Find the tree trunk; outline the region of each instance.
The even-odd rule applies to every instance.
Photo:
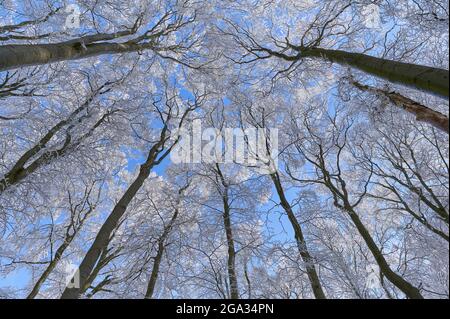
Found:
[[[106,42],[102,43],[82,44],[81,39],[80,42],[72,41],[63,42],[52,44],[8,45],[0,46],[0,72],[21,67],[47,64],[56,62],[81,59],[108,54],[116,54],[149,49],[153,46],[151,43],[140,44],[132,43],[110,43]]]
[[[310,254],[308,250],[301,226],[296,217],[285,195],[278,173],[270,175],[273,181],[280,199],[281,205],[285,211],[294,230],[296,240],[299,251],[306,268],[307,274],[312,287],[313,293],[316,299],[326,299],[326,297],[322,287],[315,267],[314,258]]]
[[[156,284],[159,272],[160,265],[163,255],[165,247],[163,242],[158,243],[158,249],[157,254],[155,257],[151,274],[150,278],[145,295],[145,299],[149,299],[153,298],[154,291]]]
[[[54,257],[49,264],[45,270],[39,278],[35,284],[31,292],[28,294],[27,299],[34,299],[37,295],[42,285],[57,265],[66,249],[72,241],[74,237],[75,236],[70,236],[72,237],[67,238],[64,242],[57,250]]]
[[[158,241],[158,248],[157,253],[155,257],[150,277],[145,296],[145,299],[150,299],[153,297],[154,291],[158,277],[159,271],[160,266],[165,249],[165,242],[170,233],[179,213],[179,209],[176,209],[168,225],[164,229],[163,233]]]
[[[74,299],[79,298],[82,292],[82,287],[85,287],[94,268],[104,250],[107,249],[111,235],[118,225],[120,220],[124,214],[129,204],[149,176],[151,170],[155,164],[156,158],[161,150],[165,136],[166,127],[161,134],[161,140],[152,147],[145,163],[141,166],[139,174],[116,205],[100,229],[93,243],[89,249],[79,267],[79,287],[69,288],[67,286],[62,295],[61,299]]]
[[[228,251],[228,259],[227,263],[228,269],[228,273],[230,284],[231,299],[239,299],[239,292],[236,272],[235,269],[236,252],[235,250],[233,234],[231,224],[230,209],[227,196],[223,198],[224,202],[224,209],[223,218],[227,241]]]
[[[362,84],[355,81],[350,82],[356,87],[361,90],[366,92],[370,92],[379,96],[388,98],[390,102],[398,107],[403,109],[408,112],[414,115],[418,121],[430,124],[436,128],[448,134],[449,134],[449,118],[443,114],[433,110],[396,92],[388,92],[388,91]]]
[[[304,49],[298,48],[300,51],[299,58],[308,57],[319,58],[323,58],[331,62],[350,66],[370,74],[389,81],[407,86],[446,98],[449,98],[449,71],[447,70],[413,64],[394,61],[373,57],[368,55],[337,50],[330,50],[319,48]]]
[[[345,208],[358,231],[364,240],[369,249],[373,255],[380,269],[384,276],[405,294],[408,298],[413,299],[424,299],[420,292],[418,288],[414,287],[414,286],[392,270],[375,242],[355,211],[349,206]]]
[[[235,262],[236,260],[236,253],[232,228],[231,217],[231,210],[229,202],[229,189],[228,185],[225,180],[221,171],[219,164],[216,164],[216,169],[221,181],[222,185],[224,188],[222,196],[223,206],[224,209],[223,214],[223,218],[224,226],[226,234],[227,241],[228,255],[227,265],[228,269],[228,274],[230,285],[230,295],[231,299],[240,299],[239,291],[237,279]]]

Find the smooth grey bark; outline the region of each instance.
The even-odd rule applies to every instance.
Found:
[[[21,67],[42,65],[56,62],[82,59],[107,54],[117,54],[131,52],[138,52],[146,50],[158,50],[158,42],[162,36],[166,36],[192,22],[192,19],[187,20],[177,19],[165,29],[159,30],[162,25],[171,18],[174,18],[170,12],[166,12],[156,23],[143,34],[137,37],[136,33],[142,24],[142,15],[138,16],[133,26],[124,30],[113,33],[100,33],[81,37],[57,43],[43,44],[13,44],[0,46],[0,72]],[[120,42],[107,42],[132,35],[136,36],[132,39]],[[172,45],[165,49],[176,50],[180,46]]]
[[[449,134],[449,118],[443,114],[439,112],[435,111],[430,108],[415,101],[396,92],[390,92],[385,90],[370,86],[362,84],[356,81],[350,81],[354,86],[363,91],[372,93],[378,96],[381,96],[386,98],[394,105],[412,114],[416,117],[417,121],[423,122],[429,124],[442,131]]]
[[[154,45],[153,43],[138,44],[125,42],[123,43],[108,43],[110,42],[86,44],[82,42],[69,41],[53,44],[44,44],[26,45],[24,44],[0,46],[0,72],[13,69],[20,67],[42,65],[56,62],[81,59],[108,54],[115,54],[140,51],[141,50],[151,49]]]
[[[369,74],[391,82],[400,84],[445,98],[449,98],[449,70],[396,61],[374,57],[369,55],[338,50],[325,49],[316,47],[307,47],[297,46],[287,43],[287,48],[291,49],[298,53],[295,55],[289,55],[283,52],[279,52],[263,47],[257,47],[251,51],[260,51],[287,61],[294,62],[307,58],[325,59],[325,60],[345,66],[349,66]]]
[[[216,164],[216,171],[223,187],[222,193],[223,211],[223,221],[226,234],[227,242],[227,247],[228,257],[227,261],[228,275],[230,286],[230,295],[231,299],[239,299],[240,297],[238,284],[236,272],[236,253],[232,228],[231,215],[231,210],[229,198],[229,186],[224,177],[220,168],[219,164]]]
[[[112,283],[113,282],[113,278],[110,274],[104,277],[99,283],[94,286],[91,285],[97,277],[101,270],[113,260],[119,256],[122,249],[122,247],[117,248],[116,250],[108,248],[103,250],[98,262],[90,275],[83,286],[81,286],[80,295],[86,293],[90,289],[92,290],[85,296],[88,298],[92,298],[96,294],[101,291],[108,291],[104,287]],[[109,241],[111,241],[115,234],[112,234]]]
[[[13,44],[0,46],[0,72],[21,67],[40,65],[61,61],[81,59],[106,54],[113,54],[138,51],[152,48],[154,44],[152,35],[144,36],[122,43],[111,43],[107,41],[135,34],[141,21],[139,16],[133,27],[126,30],[113,33],[102,33],[85,36],[70,40],[57,43],[43,44]],[[143,43],[137,43],[142,40],[151,40]]]
[[[86,288],[93,282],[95,278],[92,274],[101,257],[108,249],[112,234],[119,225],[121,219],[127,210],[128,206],[149,176],[152,169],[159,164],[170,154],[172,150],[179,141],[179,135],[176,140],[169,146],[166,145],[170,138],[169,122],[173,119],[172,106],[167,105],[169,108],[169,112],[163,120],[161,111],[159,111],[164,125],[160,131],[159,140],[150,149],[146,160],[140,167],[139,173],[120,199],[104,222],[92,244],[83,259],[78,269],[79,283],[78,288],[67,285],[60,299],[75,299],[79,298]],[[200,97],[196,96],[195,102],[186,109],[179,120],[178,127],[180,129],[190,112],[198,108],[201,102],[199,102]]]
[[[282,207],[286,213],[291,224],[294,230],[296,240],[299,252],[305,265],[306,270],[312,289],[314,295],[316,299],[326,299],[326,296],[322,287],[315,265],[314,259],[309,252],[303,233],[301,226],[296,217],[285,195],[283,187],[278,173],[273,173],[271,177],[277,191],[280,201]]]
[[[300,56],[305,57],[323,58],[331,62],[350,66],[383,79],[417,89],[446,98],[449,98],[449,72],[448,70],[413,64],[373,57],[368,55],[337,50],[330,50],[319,48],[312,48],[301,51]]]

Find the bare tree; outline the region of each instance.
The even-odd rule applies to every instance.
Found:
[[[110,214],[103,224],[90,248],[79,267],[79,277],[80,287],[84,287],[96,264],[102,253],[107,247],[111,237],[111,233],[116,229],[128,206],[136,194],[149,176],[152,169],[158,165],[168,156],[179,138],[178,136],[174,142],[170,142],[172,125],[176,122],[175,128],[181,128],[188,115],[193,111],[199,107],[205,97],[197,95],[194,102],[189,104],[184,111],[177,103],[176,98],[168,98],[165,102],[165,107],[161,110],[157,105],[158,101],[153,102],[156,108],[163,126],[157,139],[149,151],[146,161],[140,167],[139,174],[131,184],[115,206]],[[67,287],[62,295],[62,299],[74,299],[79,297],[81,292],[80,288],[71,288]]]
[[[96,181],[90,185],[86,185],[83,197],[80,202],[73,202],[72,195],[68,191],[68,199],[70,207],[70,215],[69,224],[65,227],[66,231],[62,240],[62,244],[57,248],[54,254],[51,254],[51,259],[44,271],[35,283],[32,289],[26,299],[32,299],[37,296],[41,287],[55,268],[62,258],[66,250],[81,229],[83,225],[95,209],[100,198],[102,185],[101,184],[98,190],[93,190],[97,183]]]
[[[30,44],[8,44],[0,46],[0,71],[11,70],[19,67],[40,65],[63,61],[83,59],[100,55],[117,54],[150,50],[160,57],[176,61],[188,65],[190,59],[180,59],[170,53],[183,54],[196,46],[199,40],[194,33],[181,39],[179,43],[171,44],[164,43],[175,33],[194,23],[196,19],[195,8],[193,14],[187,16],[180,11],[185,11],[190,5],[189,1],[180,2],[176,1],[162,13],[160,19],[149,27],[145,11],[139,15],[132,26],[126,27],[121,31],[109,33],[101,33],[86,35],[76,38],[56,43]],[[23,40],[16,36],[10,39]],[[10,25],[3,28],[12,28]]]
[[[163,231],[159,238],[157,240],[157,252],[154,258],[152,269],[148,283],[147,288],[145,295],[145,299],[149,299],[153,298],[155,288],[158,277],[160,267],[163,257],[167,243],[166,242],[172,231],[174,226],[177,221],[178,216],[180,212],[178,207],[185,191],[189,188],[191,182],[187,181],[189,182],[178,190],[178,199],[176,204],[175,202],[175,206],[173,214],[169,222],[164,226]]]
[[[351,1],[336,1],[332,3],[326,3],[320,8],[318,13],[302,34],[295,34],[295,42],[291,40],[292,36],[290,31],[295,26],[287,26],[287,32],[283,35],[275,36],[276,32],[269,32],[268,39],[261,40],[261,34],[256,34],[248,27],[226,18],[228,28],[218,27],[222,34],[230,37],[238,47],[242,48],[243,52],[239,58],[233,58],[233,61],[241,65],[250,64],[269,59],[278,59],[285,62],[287,67],[278,71],[277,75],[283,74],[289,76],[309,59],[320,60],[350,67],[385,80],[407,86],[446,98],[449,96],[449,71],[445,69],[398,61],[372,56],[367,54],[324,47],[322,45],[337,37],[346,35],[351,36],[361,31],[361,27],[352,25],[353,21],[347,22],[342,21],[341,17],[350,10],[352,5]]]
[[[316,133],[308,119],[303,121],[308,133],[308,144],[313,145],[311,149],[306,148],[300,144],[296,144],[296,148],[301,156],[317,169],[317,180],[299,179],[290,174],[291,177],[300,182],[310,182],[319,184],[327,188],[332,196],[334,205],[339,209],[348,214],[375,259],[383,274],[390,281],[408,297],[414,299],[424,299],[419,289],[413,285],[404,278],[393,271],[375,241],[359,216],[356,209],[367,195],[368,186],[373,173],[369,173],[361,192],[352,199],[343,172],[343,153],[348,144],[348,135],[353,123],[350,119],[342,123],[337,123],[337,115],[329,118],[334,132],[331,141],[327,143]],[[331,155],[335,157],[334,165],[327,164]]]

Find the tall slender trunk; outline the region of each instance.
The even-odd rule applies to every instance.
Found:
[[[246,280],[247,284],[248,294],[248,299],[252,299],[252,287],[251,282],[248,271],[248,265],[246,261],[244,264],[244,276]]]
[[[223,219],[227,242],[228,254],[227,265],[228,271],[228,275],[230,286],[230,295],[231,299],[239,299],[240,297],[237,278],[236,271],[236,253],[232,228],[231,217],[231,210],[229,200],[229,187],[225,180],[220,168],[219,164],[216,164],[216,170],[220,178],[223,188],[222,198],[223,204]]]
[[[162,234],[158,240],[158,244],[157,253],[154,259],[152,270],[145,295],[145,299],[149,299],[153,298],[154,291],[158,277],[159,273],[160,266],[165,250],[165,243],[168,236],[169,236],[178,216],[179,212],[178,207],[174,213],[169,223],[165,227]]]
[[[109,243],[111,234],[117,226],[120,220],[124,214],[129,204],[150,174],[150,168],[142,167],[138,176],[125,193],[114,208],[100,229],[93,243],[88,251],[79,267],[79,287],[70,288],[66,288],[62,295],[61,299],[74,299],[79,298],[81,291],[80,287],[85,287],[89,277],[103,251],[106,249]]]
[[[359,89],[363,91],[368,92],[384,97],[388,98],[389,101],[396,106],[403,109],[408,112],[414,115],[418,121],[430,124],[436,128],[448,134],[449,134],[449,118],[445,115],[415,101],[398,93],[394,92],[390,92],[385,90],[370,86],[362,84],[356,81],[351,81],[352,84]]]
[[[153,145],[149,151],[145,163],[141,165],[138,175],[115,206],[112,211],[103,224],[81,263],[78,270],[79,283],[77,287],[67,285],[60,299],[74,299],[79,298],[83,291],[82,289],[95,280],[91,275],[103,252],[107,250],[114,230],[119,226],[119,222],[127,210],[128,206],[149,176],[152,169],[163,161],[171,152],[180,139],[179,136],[175,141],[171,143],[170,147],[166,147],[166,143],[170,137],[169,124],[173,117],[173,113],[169,113],[164,121],[164,125],[161,130],[158,142]],[[188,114],[200,106],[197,99],[194,104],[185,110],[180,119],[177,128],[181,128]]]
[[[228,195],[223,198],[224,209],[223,216],[223,220],[226,234],[228,251],[228,258],[227,263],[228,269],[228,273],[230,284],[230,293],[231,299],[239,299],[239,292],[237,279],[235,262],[236,260],[236,252],[234,243],[234,239],[232,230],[230,212],[230,208],[228,202]]]
[[[334,198],[334,205],[338,208],[344,211],[349,215],[355,226],[371,252],[381,271],[385,276],[390,281],[410,299],[424,299],[420,293],[419,289],[414,286],[392,270],[369,232],[362,222],[349,200],[349,193],[347,189],[346,182],[342,179],[340,170],[338,174],[331,175],[326,167],[323,146],[319,145],[320,152],[318,156],[319,163],[314,164],[322,171],[323,177],[321,177],[325,186],[330,190]],[[336,187],[333,181],[337,179],[340,189]],[[339,197],[343,202],[341,205],[339,202]],[[339,154],[337,160],[339,162]]]
[[[350,66],[370,74],[389,81],[425,91],[445,98],[449,98],[449,72],[448,70],[413,64],[373,57],[368,55],[337,50],[331,50],[319,48],[296,48],[301,53],[297,56],[290,59],[300,59],[305,57],[322,58],[334,63]]]
[[[79,295],[84,295],[90,288],[91,290],[86,296],[87,298],[91,298],[97,293],[103,290],[103,288],[113,282],[113,275],[108,275],[102,279],[99,283],[94,286],[92,285],[95,280],[104,267],[106,266],[113,260],[119,256],[123,246],[119,247],[114,249],[105,248],[102,252],[94,268],[87,279],[84,283],[84,285],[80,285]],[[108,241],[110,241],[114,238],[115,234],[113,233]],[[115,230],[121,226],[119,225]]]
[[[405,294],[408,298],[413,299],[424,299],[420,292],[418,288],[414,286],[392,270],[367,229],[364,225],[361,220],[357,214],[350,205],[346,205],[345,209],[348,213],[350,217],[375,259],[382,273],[385,277]]]
[[[151,170],[154,167],[157,157],[162,150],[163,144],[166,138],[167,126],[162,130],[160,142],[154,145],[150,151],[146,162],[140,167],[140,171],[137,177],[129,187],[117,204],[116,204],[111,213],[101,227],[93,243],[89,249],[79,267],[79,283],[78,287],[66,287],[61,297],[63,299],[74,299],[79,298],[82,292],[82,288],[85,287],[89,280],[89,278],[102,253],[108,246],[111,235],[118,225],[120,220],[125,213],[129,204],[142,186],[147,178],[149,177]]]
[[[281,205],[285,211],[292,226],[294,230],[296,240],[300,255],[302,259],[305,264],[306,270],[314,295],[316,299],[326,299],[326,296],[324,292],[317,273],[315,265],[314,258],[310,255],[303,233],[301,226],[296,217],[285,195],[278,172],[271,175],[271,177],[273,182],[276,188],[278,195],[280,199]]]
[[[33,288],[29,294],[28,293],[27,299],[34,299],[37,295],[42,285],[57,265],[61,259],[64,252],[70,244],[72,241],[74,237],[72,236],[63,241],[65,242],[59,246],[56,252],[54,257],[36,282]]]
[[[149,299],[153,298],[154,291],[158,277],[159,271],[160,266],[164,252],[165,247],[163,242],[158,243],[158,248],[157,253],[155,257],[153,265],[152,270],[145,295],[145,299]]]
[[[0,72],[20,67],[40,65],[63,61],[82,59],[107,54],[116,54],[151,49],[153,44],[152,43],[138,44],[130,42],[118,43],[111,43],[107,42],[101,43],[82,44],[82,38],[79,42],[69,41],[51,44],[34,44],[6,45],[0,46]]]

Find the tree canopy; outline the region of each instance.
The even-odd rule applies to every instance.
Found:
[[[123,1],[7,0],[0,3],[0,298],[81,298],[344,299],[449,299],[449,0],[141,0]]]

